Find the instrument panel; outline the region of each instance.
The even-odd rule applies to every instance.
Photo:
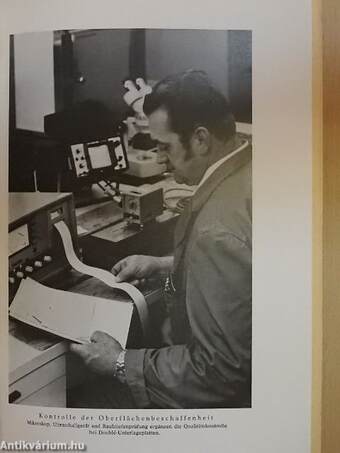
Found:
[[[17,211],[15,217],[9,225],[9,243],[8,250],[10,299],[11,301],[21,280],[29,276],[40,281],[45,281],[69,267],[60,239],[53,225],[59,221],[63,221],[68,225],[77,251],[77,243],[76,224],[74,211],[73,198],[71,194],[59,195],[36,193],[25,193],[21,194],[10,194],[10,212]]]

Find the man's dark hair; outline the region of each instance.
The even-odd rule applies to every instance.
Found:
[[[169,118],[169,126],[173,132],[178,133],[183,144],[187,145],[192,134],[197,127],[202,126],[207,128],[215,137],[224,142],[232,138],[235,134],[236,129],[235,125],[235,121],[228,102],[224,96],[213,86],[205,72],[201,71],[191,70],[170,76],[157,83],[153,89],[152,93],[145,97],[143,109],[145,114],[149,115],[159,108],[163,108],[167,111]]]

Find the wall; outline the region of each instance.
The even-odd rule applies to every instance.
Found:
[[[146,55],[147,63],[146,72],[149,80],[158,80],[170,74],[183,71],[189,69],[197,69],[206,71],[210,77],[225,95],[228,95],[228,72],[227,61],[228,55],[227,51],[228,47],[227,36],[227,31],[193,30],[146,30]]]
[[[122,82],[129,77],[129,58],[130,30],[113,29],[115,30],[102,30],[85,32],[76,34],[74,42],[74,53],[76,61],[77,70],[86,78],[84,84],[74,83],[74,102],[80,102],[89,99],[93,99],[103,104],[117,114],[118,118],[127,108],[122,96],[126,93]]]
[[[37,33],[32,33],[18,34],[14,36],[14,55],[15,77],[16,120],[17,128],[43,132],[43,119],[44,115],[54,112],[55,105],[54,100],[54,81],[53,58],[53,32],[41,32]]]
[[[168,75],[190,69],[196,69],[205,71],[218,89],[228,98],[237,121],[247,123],[252,123],[252,38],[251,31],[239,30],[228,31],[220,30],[171,30],[146,30],[146,72],[149,81],[157,81]]]
[[[250,34],[246,45],[235,34],[233,42],[227,31],[219,30],[152,30],[146,30],[146,73],[149,80],[158,80],[170,74],[192,68],[205,70],[214,83],[230,100],[239,121],[251,122],[251,75]],[[130,30],[118,29],[74,32],[75,75],[73,84],[74,94],[74,101],[83,101],[90,98],[99,101],[115,112],[118,117],[127,110],[123,98],[124,91],[122,81],[129,76]],[[53,32],[41,32],[14,35],[15,86],[16,96],[16,119],[18,128],[43,132],[43,115],[55,112],[54,84]],[[84,83],[75,83],[77,74],[84,76]],[[227,49],[232,44],[232,50]],[[234,88],[231,94],[230,87]]]

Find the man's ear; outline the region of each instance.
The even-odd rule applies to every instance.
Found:
[[[207,154],[209,152],[211,144],[211,135],[208,129],[202,126],[198,126],[195,130],[192,135],[190,140],[191,148],[196,155],[199,156],[203,156]]]

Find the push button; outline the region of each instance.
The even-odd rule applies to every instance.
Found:
[[[48,255],[47,255],[43,257],[43,261],[47,263],[52,262],[52,257]]]
[[[37,261],[34,262],[34,267],[39,268],[40,268],[44,265],[43,264],[42,262],[37,260]]]
[[[26,266],[25,268],[25,272],[30,273],[32,273],[34,269],[33,268],[32,266]]]

